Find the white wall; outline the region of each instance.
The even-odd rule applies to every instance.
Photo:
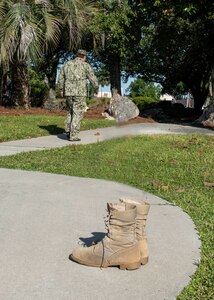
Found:
[[[174,97],[173,96],[166,93],[166,94],[161,95],[160,98],[161,101],[170,101],[174,100]]]
[[[111,92],[107,91],[99,91],[97,95],[95,96],[102,98],[111,98],[112,97]]]

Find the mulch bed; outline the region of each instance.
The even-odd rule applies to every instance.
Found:
[[[13,116],[32,115],[44,115],[51,116],[49,115],[56,116],[66,116],[66,112],[65,110],[61,111],[50,111],[46,109],[40,108],[31,108],[28,110],[26,110],[18,108],[17,109],[11,108],[0,107],[0,116],[6,116],[6,115],[10,116],[15,115]],[[85,113],[85,117],[91,119],[104,119],[106,118],[101,115],[105,111],[105,107],[91,107]],[[120,123],[122,125],[128,124],[145,123],[150,123],[157,122],[151,118],[146,118],[139,116],[126,122]]]

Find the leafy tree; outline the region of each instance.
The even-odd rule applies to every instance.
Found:
[[[131,97],[135,97],[142,96],[149,97],[155,100],[159,100],[160,99],[161,89],[160,85],[156,85],[152,82],[146,83],[143,79],[139,78],[131,82],[129,87],[127,90],[128,93],[129,91],[129,96]]]
[[[214,33],[213,29],[214,25],[213,2],[207,0],[195,2],[189,1],[153,1],[153,3],[142,3],[140,0],[135,2],[141,12],[145,11],[149,14],[150,26],[145,24],[142,28],[142,39],[140,51],[137,51],[134,63],[128,68],[133,73],[141,74],[143,79],[160,82],[165,91],[174,93],[182,83],[186,91],[190,89],[194,98],[195,106],[196,110],[200,111],[208,95],[208,84],[214,62],[213,51],[213,43],[209,42],[214,39]]]
[[[102,69],[101,73],[110,78],[111,91],[116,90],[121,95],[121,84],[122,66],[125,60],[132,55],[132,52],[140,40],[141,32],[139,24],[138,15],[132,8],[132,3],[126,0],[116,1],[104,0],[101,4],[101,11],[94,19],[90,28],[93,34],[94,47],[94,51],[97,55],[97,59],[102,63],[100,66],[107,66]]]

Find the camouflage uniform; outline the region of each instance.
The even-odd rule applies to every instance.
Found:
[[[98,82],[96,77],[91,67],[88,63],[83,61],[77,56],[75,59],[66,63],[62,68],[60,73],[58,82],[60,90],[62,90],[66,99],[68,109],[68,113],[65,122],[65,131],[70,133],[70,139],[76,138],[80,130],[80,126],[84,113],[86,106],[86,99],[87,93],[86,80],[89,80],[96,91],[98,90]]]

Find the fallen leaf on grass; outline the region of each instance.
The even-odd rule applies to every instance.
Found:
[[[204,154],[204,152],[202,151],[198,151],[198,154]]]
[[[204,186],[210,187],[214,187],[214,182],[204,182]]]
[[[185,187],[178,187],[174,189],[176,193],[177,192],[185,192],[193,189],[191,188],[193,187],[187,186]]]
[[[77,145],[76,144],[72,144],[71,147],[73,151],[77,151]]]
[[[193,137],[190,139],[189,139],[188,143],[193,143],[198,140],[196,139],[198,138]]]
[[[162,189],[162,190],[167,191],[169,188],[170,187],[166,185],[162,185],[160,181],[158,180],[154,180],[152,183],[154,187],[156,187]]]
[[[177,192],[185,192],[185,188],[178,188],[174,190]]]
[[[161,188],[163,191],[167,191],[169,188],[169,186],[161,186]]]
[[[173,160],[169,160],[169,163],[173,164],[177,164],[178,162],[179,161],[175,160],[171,159]]]
[[[156,187],[160,187],[161,185],[160,181],[158,180],[153,180],[152,183],[153,186]]]

